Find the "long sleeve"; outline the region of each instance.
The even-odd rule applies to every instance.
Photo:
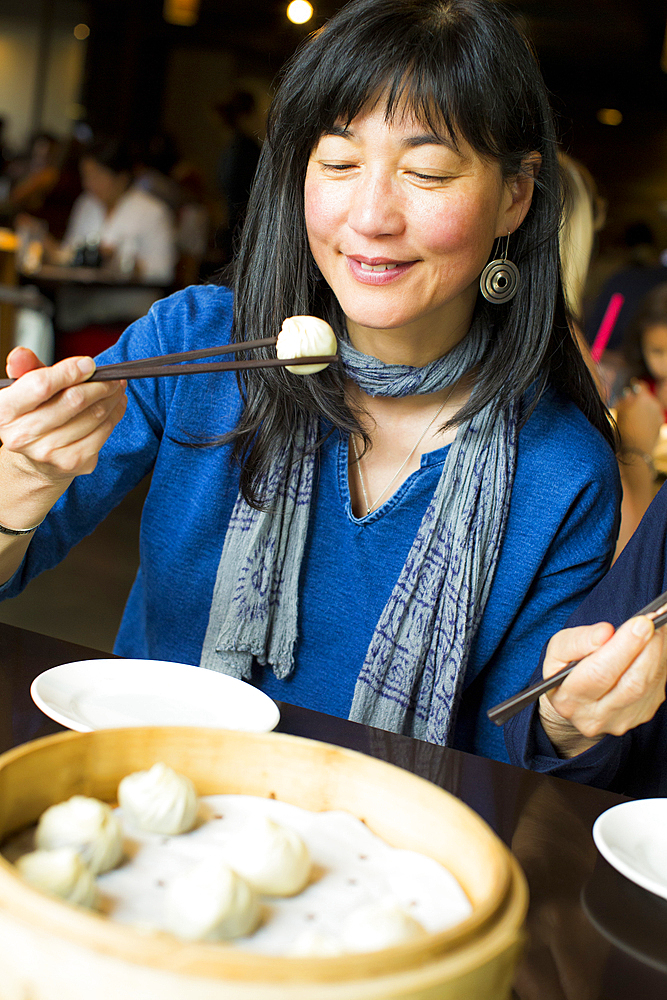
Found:
[[[663,794],[667,791],[667,711],[663,704],[651,721],[620,737],[608,736],[584,753],[569,760],[559,759],[542,728],[535,708],[527,709],[509,721],[504,728],[508,753],[512,762],[537,771],[634,795]],[[568,620],[567,627],[608,621],[616,627],[667,588],[667,487],[663,486],[651,505],[637,530],[610,571]],[[539,680],[542,674],[542,657],[530,680]]]

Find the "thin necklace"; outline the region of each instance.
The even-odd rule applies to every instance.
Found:
[[[414,454],[429,430],[445,406],[453,390],[453,385],[447,396],[424,429],[413,447],[401,465],[381,492],[371,504],[369,502],[361,467],[360,457],[354,435],[352,435],[352,443],[356,461],[361,488],[366,509],[366,516],[369,515],[389,489],[408,463]]]

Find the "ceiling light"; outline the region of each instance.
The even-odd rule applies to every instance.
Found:
[[[302,24],[307,22],[313,15],[313,6],[306,0],[292,0],[287,9],[287,16],[290,21],[296,24]]]
[[[192,26],[197,23],[199,15],[200,0],[164,0],[163,13],[164,20],[171,24],[182,26]]]
[[[623,115],[619,110],[611,108],[600,108],[597,113],[597,120],[603,124],[615,126],[620,124],[623,119]]]

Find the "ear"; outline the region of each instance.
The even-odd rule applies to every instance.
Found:
[[[532,199],[535,179],[540,169],[542,160],[540,152],[533,151],[522,160],[520,172],[505,181],[505,196],[499,218],[499,224],[497,228],[496,237],[504,236],[515,231],[522,223],[529,209]]]

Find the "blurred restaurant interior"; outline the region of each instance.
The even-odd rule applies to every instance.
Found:
[[[229,173],[247,161],[242,156],[230,167],[230,151],[241,134],[248,149],[258,151],[275,76],[298,43],[342,5],[334,0],[313,0],[313,14],[302,24],[288,20],[286,0],[54,0],[1,0],[0,7],[0,327],[0,361],[18,338],[57,358],[73,353],[92,353],[116,339],[126,322],[145,308],[141,295],[160,296],[189,283],[212,280],[231,260],[243,195],[231,187]],[[587,169],[597,188],[599,223],[584,296],[584,317],[608,276],[628,264],[638,251],[627,232],[643,225],[641,249],[655,265],[667,247],[667,44],[664,7],[636,0],[515,0],[514,8],[535,45],[559,121],[564,150]],[[138,518],[145,484],[59,567],[33,582],[22,596],[1,604],[0,620],[110,651],[122,607],[137,565]],[[161,199],[172,215],[177,238],[173,269],[141,281],[136,246],[96,270],[85,257],[86,246],[62,248],[71,206],[81,190],[77,159],[89,143],[113,137],[133,151],[134,183]],[[104,314],[86,308],[113,293],[127,309]],[[49,256],[49,239],[60,248]]]

